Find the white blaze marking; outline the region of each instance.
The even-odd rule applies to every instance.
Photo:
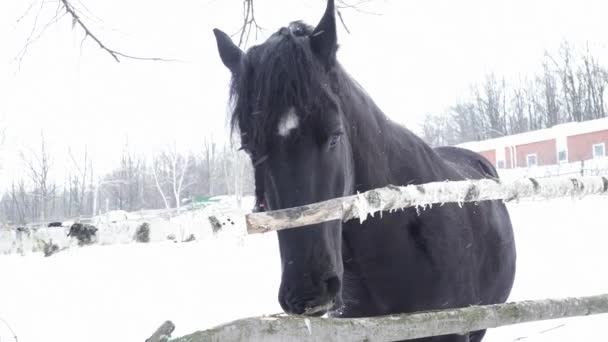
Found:
[[[299,119],[293,107],[286,112],[280,120],[278,124],[278,133],[280,136],[287,137],[293,129],[297,128],[299,124]]]

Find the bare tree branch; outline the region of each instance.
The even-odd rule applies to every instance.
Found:
[[[231,36],[239,35],[238,46],[245,47],[249,41],[253,30],[257,40],[257,34],[265,29],[259,25],[256,19],[255,14],[254,4],[253,0],[243,0],[243,23],[240,29],[236,33]],[[373,0],[360,0],[353,3],[350,3],[344,0],[339,0],[336,6],[337,10],[337,13],[341,23],[347,32],[350,33],[350,31],[346,25],[341,9],[345,9],[354,10],[361,13],[373,15],[378,15],[380,14],[368,11],[362,8],[363,5],[371,2]]]
[[[13,336],[13,337],[15,340],[15,342],[18,342],[18,338],[15,332],[12,328],[7,321],[0,317],[0,321],[4,323],[4,324],[8,329]]]
[[[73,163],[73,167],[76,169],[75,184],[74,183],[77,200],[77,211],[78,215],[82,215],[84,212],[85,197],[87,192],[86,186],[88,181],[87,176],[92,166],[90,161],[87,147],[85,145],[82,168],[72,152],[71,148],[68,148],[68,153]]]
[[[39,34],[35,38],[34,35],[38,26],[38,22],[40,14],[45,4],[45,0],[42,0],[34,18],[34,22],[32,28],[24,45],[14,60],[18,60],[19,68],[21,65],[21,63],[30,45],[40,37],[45,30],[49,26],[48,22],[44,27]],[[24,17],[28,15],[32,8],[35,4],[35,2],[32,2],[26,11],[16,22],[20,22]],[[55,20],[56,16],[49,22],[50,23]]]
[[[232,36],[239,35],[238,46],[242,47],[246,46],[249,40],[252,30],[254,30],[255,38],[256,40],[258,36],[258,33],[264,30],[257,22],[255,16],[254,5],[253,0],[243,0],[243,24],[239,30]]]
[[[93,17],[96,22],[104,22],[100,18],[96,17],[81,1],[77,0],[80,6],[85,9],[88,15],[83,14],[79,9],[74,6],[73,1],[69,0],[57,0],[57,8],[53,16],[43,27],[39,29],[39,23],[42,12],[45,6],[51,2],[47,0],[41,0],[35,16],[32,28],[24,45],[13,61],[17,61],[20,69],[22,61],[28,51],[29,47],[43,35],[48,27],[57,23],[67,14],[71,19],[73,28],[78,26],[85,32],[80,44],[80,50],[87,39],[92,39],[100,48],[108,53],[116,62],[120,62],[120,58],[149,61],[177,62],[177,59],[170,59],[155,57],[143,57],[127,54],[111,48],[102,41],[90,28],[85,22],[85,18]],[[24,18],[28,16],[38,1],[32,1],[22,16],[17,19],[17,23],[21,22]]]
[[[16,21],[16,23],[17,23],[21,22],[24,18],[28,16],[31,11],[32,7],[33,8],[37,1],[32,1],[28,6],[24,12]]]
[[[350,3],[344,0],[338,0],[336,7],[336,11],[339,19],[343,27],[349,35],[350,31],[347,26],[342,13],[341,9],[355,10],[357,12],[369,15],[380,15],[379,13],[368,11],[362,8],[362,6],[371,2],[373,0],[360,0],[354,3]]]
[[[138,60],[157,61],[162,61],[166,62],[173,61],[178,61],[174,59],[167,59],[155,57],[139,57],[126,54],[110,48],[103,43],[85,24],[81,19],[79,15],[73,5],[67,0],[60,0],[65,10],[72,18],[73,26],[78,26],[85,31],[85,35],[84,39],[90,38],[97,43],[102,50],[104,50],[114,58],[116,62],[120,62],[119,57]]]
[[[166,196],[162,188],[162,186],[158,178],[157,170],[156,170],[158,163],[157,161],[154,161],[152,167],[153,174],[157,190],[158,190],[162,198],[165,205],[165,207],[168,211],[171,208],[168,201]]]
[[[372,0],[361,0],[354,3],[350,3],[344,0],[339,0],[337,5],[336,6],[337,9],[351,9],[361,13],[372,15],[382,15],[379,13],[373,12],[363,9],[362,6],[363,5],[371,3]]]
[[[350,31],[346,25],[341,12],[338,8],[337,10],[337,13],[341,23],[344,28],[349,35],[350,33]]]
[[[42,36],[46,28],[56,23],[63,18],[66,14],[70,16],[73,28],[77,26],[84,30],[84,35],[80,43],[80,49],[82,52],[82,47],[87,39],[93,40],[99,47],[110,55],[116,62],[120,62],[120,58],[124,58],[136,60],[153,61],[175,62],[180,60],[155,57],[144,57],[131,55],[111,48],[100,38],[93,31],[85,21],[85,19],[92,17],[93,21],[102,22],[104,21],[96,16],[79,0],[57,0],[58,9],[52,19],[36,34],[38,27],[38,20],[44,6],[49,2],[46,0],[41,0],[39,8],[35,17],[33,27],[23,47],[15,59],[19,61],[19,67],[30,45]],[[253,33],[256,40],[259,34],[264,29],[257,21],[255,14],[254,0],[242,0],[243,10],[243,23],[239,30],[231,36],[238,36],[238,46],[245,47],[248,43]],[[371,2],[373,0],[360,0],[353,3],[350,3],[345,0],[339,0],[337,6],[337,13],[341,23],[347,32],[351,33],[346,24],[341,9],[351,9],[365,14],[380,15],[366,10],[360,6]],[[29,15],[33,7],[37,4],[37,0],[30,3],[30,4],[22,15],[16,20],[19,22]],[[75,2],[84,9],[84,12],[79,10],[75,5]]]
[[[52,164],[51,157],[48,150],[47,150],[45,137],[43,132],[41,132],[40,155],[32,150],[30,159],[22,151],[21,158],[29,170],[29,175],[31,180],[35,187],[32,195],[39,198],[38,216],[41,222],[45,221],[47,214],[46,209],[50,196],[54,191],[54,185],[50,184],[49,175]]]

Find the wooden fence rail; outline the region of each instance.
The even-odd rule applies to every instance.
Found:
[[[397,186],[390,186],[374,189],[355,195],[324,201],[303,206],[273,211],[254,213],[246,215],[247,232],[251,234],[267,232],[298,227],[335,220],[341,220],[345,221],[356,218],[364,221],[368,215],[383,211],[390,211],[413,207],[420,207],[451,202],[475,202],[487,200],[501,200],[510,201],[515,199],[534,198],[549,199],[568,196],[580,197],[593,194],[608,194],[608,177],[590,176],[574,178],[549,178],[541,179],[527,178],[498,181],[489,179],[446,182],[436,182],[419,185]]]
[[[450,334],[461,334],[472,331],[534,321],[608,313],[608,293],[596,296],[555,299],[535,300],[425,312],[366,318],[318,318],[280,315],[248,318],[239,320],[170,340],[172,342],[251,341],[374,341],[395,341]],[[392,186],[375,189],[355,195],[293,208],[246,215],[248,233],[261,233],[304,226],[334,220],[347,220],[358,218],[362,221],[377,212],[455,202],[459,203],[489,200],[502,200],[509,201],[527,198],[549,199],[563,197],[581,197],[594,194],[608,194],[608,177],[591,176],[593,177],[536,179],[530,178],[502,181],[486,179],[451,182],[438,182],[400,187]],[[154,334],[162,336],[162,342],[169,338],[162,327]]]
[[[392,341],[450,334],[462,334],[467,332],[534,321],[608,313],[608,294],[594,296],[557,299],[531,300],[483,306],[473,306],[464,308],[377,317],[349,319],[345,318],[307,318],[292,316],[271,316],[242,319],[207,330],[197,332],[170,340],[171,342],[256,341],[268,342],[285,341]]]

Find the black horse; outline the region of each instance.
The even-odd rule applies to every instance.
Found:
[[[243,52],[220,30],[214,30],[221,59],[232,75],[230,94],[233,109],[232,128],[239,132],[243,149],[251,156],[255,174],[257,210],[272,210],[308,204],[388,185],[422,184],[433,181],[498,178],[495,168],[479,154],[452,146],[433,149],[410,131],[388,119],[361,87],[350,77],[336,60],[337,40],[334,1],[329,0],[323,17],[315,28],[298,21],[282,28],[262,44]],[[500,201],[487,201],[475,204],[447,204],[417,213],[414,208],[368,219],[361,224],[357,219],[346,222],[335,221],[278,232],[282,271],[279,301],[286,313],[318,316],[327,313],[336,317],[361,317],[505,302],[514,281],[516,255],[512,227],[505,205]],[[481,341],[486,330],[467,334],[435,337],[423,341]]]

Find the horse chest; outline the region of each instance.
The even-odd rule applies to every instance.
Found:
[[[470,300],[474,293],[471,283],[471,274],[462,265],[469,261],[466,253],[446,253],[447,246],[442,241],[424,241],[428,238],[415,230],[425,228],[415,226],[416,222],[407,214],[394,214],[380,219],[370,219],[362,224],[355,223],[358,227],[345,225],[343,236],[344,291],[345,305],[351,309],[345,312],[352,314],[385,314],[456,306]],[[455,267],[458,262],[462,267]]]

